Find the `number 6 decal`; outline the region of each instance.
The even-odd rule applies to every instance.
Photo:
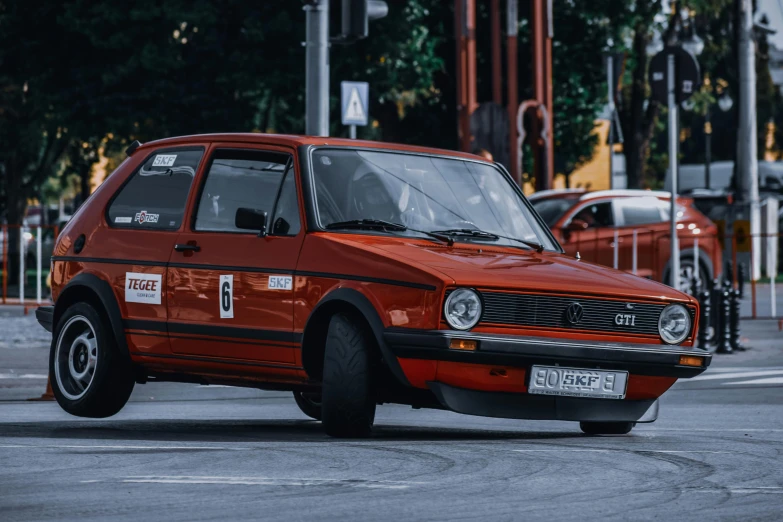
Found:
[[[234,318],[233,307],[233,275],[220,275],[219,291],[220,307],[220,318]]]

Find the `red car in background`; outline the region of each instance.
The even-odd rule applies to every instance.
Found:
[[[636,235],[636,275],[668,283],[671,260],[670,235],[670,193],[662,191],[634,190],[613,190],[589,192],[583,189],[539,191],[528,198],[568,253],[574,255],[578,252],[583,260],[607,266],[615,266],[615,237],[617,241],[617,268],[626,271],[634,271],[634,231]],[[722,253],[718,238],[718,229],[709,219],[695,208],[691,198],[677,197],[678,211],[677,224],[681,255],[680,288],[686,288],[694,273],[698,256],[700,278],[713,278],[720,274]],[[698,255],[695,246],[698,237]]]

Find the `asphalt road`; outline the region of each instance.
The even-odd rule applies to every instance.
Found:
[[[32,318],[0,317],[0,520],[449,520],[781,520],[783,513],[783,336],[772,321],[745,323],[750,352],[717,358],[713,368],[696,380],[678,384],[665,395],[658,422],[639,426],[628,436],[590,437],[581,434],[576,423],[498,420],[396,406],[379,406],[374,437],[368,440],[333,440],[322,434],[319,423],[304,418],[287,393],[179,384],[138,385],[130,403],[114,418],[99,421],[76,419],[62,412],[55,403],[19,400],[42,393],[46,354],[45,337],[35,332]]]

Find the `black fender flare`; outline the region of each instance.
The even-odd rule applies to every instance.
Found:
[[[78,301],[69,297],[73,292],[77,292],[81,288],[89,289],[96,295],[108,318],[110,328],[114,335],[116,343],[122,354],[130,360],[130,354],[125,335],[121,312],[113,291],[109,283],[93,274],[87,273],[80,273],[73,277],[65,286],[60,293],[54,307],[53,324],[53,329],[57,328],[57,323],[69,304]]]
[[[318,315],[320,310],[327,306],[333,305],[337,302],[347,303],[357,309],[368,323],[379,348],[382,356],[393,376],[402,384],[406,386],[410,385],[396,357],[385,341],[383,335],[385,328],[379,314],[374,306],[367,297],[357,290],[350,288],[339,288],[330,292],[320,300],[308,317],[305,329],[305,333],[312,318]],[[307,340],[303,338],[303,346]]]

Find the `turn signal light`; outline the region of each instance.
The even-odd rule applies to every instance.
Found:
[[[685,355],[681,355],[679,361],[679,365],[699,367],[703,366],[704,359],[702,357]]]
[[[477,347],[477,341],[473,340],[455,339],[450,340],[450,348],[453,349],[460,350],[475,351]]]

